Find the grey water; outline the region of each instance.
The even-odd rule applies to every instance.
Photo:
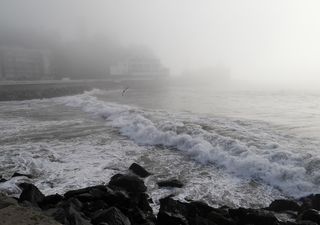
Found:
[[[3,176],[9,178],[14,171],[30,173],[34,176],[32,180],[45,194],[62,193],[68,190],[107,182],[112,175],[121,172],[125,172],[132,162],[138,162],[155,175],[145,180],[156,207],[159,198],[173,193],[180,200],[197,199],[205,201],[212,205],[259,207],[266,205],[276,198],[287,197],[299,197],[311,193],[320,192],[320,159],[319,155],[320,111],[320,92],[312,92],[277,90],[220,90],[169,85],[163,88],[141,87],[129,88],[123,96],[122,89],[110,90],[95,90],[74,96],[37,100],[0,102],[0,169]],[[180,179],[186,185],[181,189],[158,189],[156,181],[173,177]],[[16,184],[29,178],[18,177],[0,184],[0,191],[15,195],[20,192]]]

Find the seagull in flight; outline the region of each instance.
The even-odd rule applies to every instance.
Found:
[[[124,95],[129,88],[130,87],[126,87],[122,92],[122,96],[124,96]]]

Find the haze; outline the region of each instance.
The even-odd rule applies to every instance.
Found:
[[[0,32],[5,32],[7,28],[36,31],[49,35],[54,34],[66,41],[91,36],[100,36],[121,44],[125,46],[145,46],[153,50],[165,65],[169,67],[172,75],[178,75],[183,71],[222,64],[228,67],[234,80],[246,80],[252,82],[293,85],[310,84],[316,85],[320,83],[320,59],[320,2],[316,0],[301,1],[295,0],[273,0],[269,1],[255,0],[226,0],[222,1],[208,0],[116,0],[112,1],[106,0],[50,0],[1,0],[0,7]]]

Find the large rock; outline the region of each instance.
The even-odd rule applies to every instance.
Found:
[[[267,209],[273,211],[278,212],[291,210],[292,211],[298,211],[300,210],[300,206],[297,202],[290,200],[283,199],[279,199],[274,201],[273,201]]]
[[[262,225],[278,225],[279,223],[278,219],[277,219],[273,213],[263,210],[257,210],[241,208],[237,208],[239,209],[229,209],[229,213],[232,219],[238,222],[238,224],[243,224]]]
[[[53,195],[45,196],[42,201],[37,204],[43,209],[46,209],[56,207],[54,206],[63,200],[63,197],[61,195],[57,194]]]
[[[129,167],[129,171],[130,170],[137,175],[143,178],[147,177],[151,175],[151,173],[150,173],[141,166],[139,164],[135,163],[134,163]]]
[[[135,176],[129,175],[115,174],[111,179],[109,183],[109,186],[113,187],[117,187],[122,189],[128,192],[137,193],[145,192],[147,189],[147,188],[142,180]]]
[[[215,211],[211,211],[207,216],[208,220],[213,222],[213,223],[221,225],[236,225],[235,221],[234,221],[231,219],[226,217],[222,214],[219,213]]]
[[[170,180],[161,181],[157,183],[159,187],[174,187],[179,188],[183,187],[183,185],[179,180],[175,179],[168,179]]]
[[[111,207],[110,209],[104,210],[96,215],[92,220],[92,224],[96,225],[97,224],[106,223],[109,225],[131,225],[131,223],[128,218],[128,217],[123,214],[120,210],[115,207]]]
[[[97,186],[93,186],[80,189],[75,190],[71,190],[65,193],[64,196],[66,199],[82,194],[89,193],[93,191],[100,190],[100,191],[104,191],[108,188],[106,186],[102,185],[95,185]]]
[[[66,209],[67,215],[68,220],[71,225],[91,225],[90,221],[83,215],[79,211],[75,209],[75,208],[72,204]]]
[[[320,215],[319,211],[312,209],[308,209],[310,210],[306,210],[301,213],[298,217],[299,220],[307,221],[311,221],[316,223],[320,225]]]
[[[22,189],[22,192],[19,198],[19,202],[27,201],[31,203],[32,205],[37,206],[39,205],[37,204],[43,201],[45,197],[40,191],[37,187],[32,184],[26,183],[22,183],[19,185]]]
[[[1,176],[3,175],[0,175],[0,183],[6,182],[7,180],[6,179]]]
[[[189,225],[188,221],[187,220],[183,215],[179,214],[172,213],[164,211],[160,211],[158,214],[157,219],[157,225]]]

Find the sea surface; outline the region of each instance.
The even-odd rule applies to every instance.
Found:
[[[130,88],[122,95],[122,89],[110,90],[93,90],[79,95],[39,100],[0,102],[0,169],[2,177],[9,178],[15,172],[32,174],[34,178],[17,177],[0,184],[0,191],[15,195],[20,193],[17,183],[25,181],[33,182],[45,194],[63,193],[68,190],[99,184],[107,183],[113,174],[126,172],[131,163],[136,162],[142,165],[154,175],[145,180],[156,209],[160,198],[173,193],[180,200],[202,200],[214,206],[221,205],[251,207],[260,207],[268,205],[274,198],[294,198],[313,193],[320,193],[320,93],[300,91],[218,90],[211,88],[195,88],[169,85],[163,88],[142,87]],[[181,189],[158,189],[156,181],[176,177],[186,185]]]

